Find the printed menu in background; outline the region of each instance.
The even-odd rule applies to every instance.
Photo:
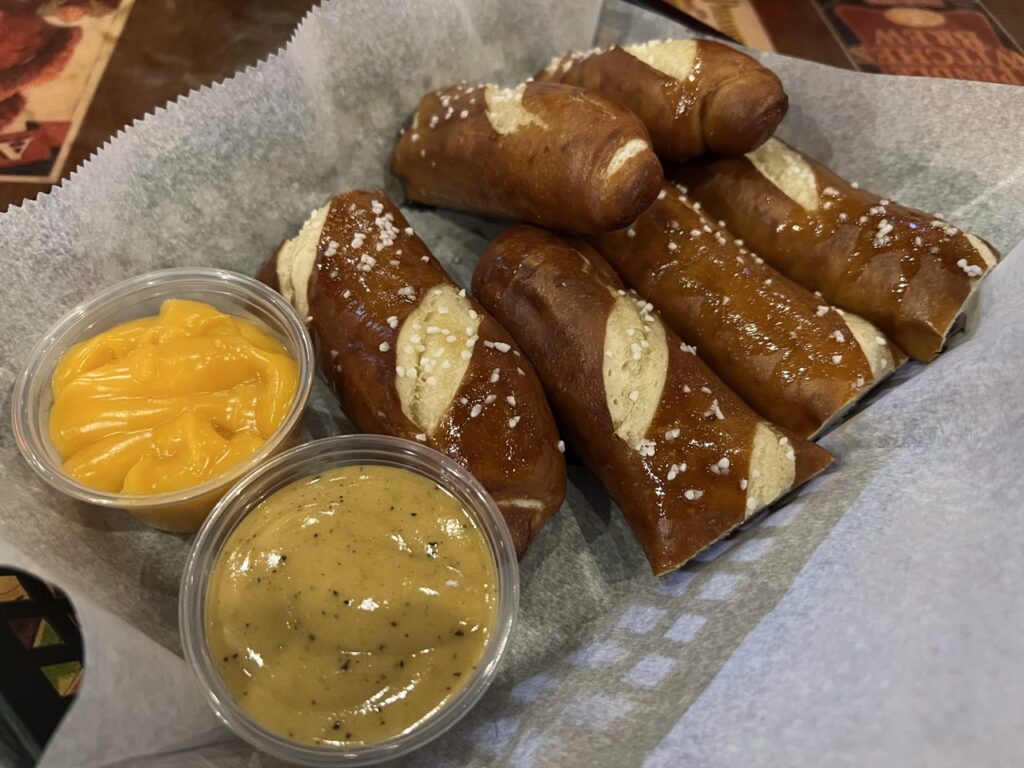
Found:
[[[69,150],[87,111],[93,95],[123,28],[134,0],[0,0],[0,183],[9,182],[31,183],[54,182],[60,178]]]
[[[869,72],[962,79],[1024,85],[1024,52],[1019,41],[1024,37],[1024,2],[1018,6],[1007,0],[888,0],[663,0],[664,2],[749,47],[800,56]]]
[[[981,2],[948,0],[919,0],[915,3],[853,2],[846,0],[816,0],[832,29],[853,58],[858,69],[889,74],[940,77],[1024,85],[1024,56],[1021,49]]]

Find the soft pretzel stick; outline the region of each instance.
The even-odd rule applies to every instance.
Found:
[[[481,302],[510,330],[534,365],[576,451],[622,509],[657,575],[674,570],[757,511],[824,469],[833,459],[825,450],[761,419],[715,376],[651,310],[650,304],[624,289],[609,266],[586,243],[566,241],[538,228],[519,226],[503,233],[480,259],[474,278],[474,290]]]
[[[409,201],[523,220],[554,229],[578,233],[601,233],[629,224],[655,197],[663,177],[644,125],[632,113],[587,91],[557,84],[528,83],[515,88],[458,85],[425,94],[409,128],[401,137],[392,156],[391,171],[402,180]]]
[[[503,513],[520,556],[543,523],[560,507],[565,492],[566,470],[554,421],[533,368],[521,355],[511,336],[448,276],[385,193],[355,191],[337,196],[311,216],[295,239],[286,242],[259,276],[282,292],[308,321],[322,369],[346,413],[362,431],[394,435],[423,442],[466,466],[487,489]]]
[[[652,302],[666,322],[687,342],[696,346],[701,358],[759,414],[807,438],[816,434],[905,359],[873,325],[855,315],[838,311],[752,255],[733,235],[709,217],[677,187],[667,182],[658,200],[627,229],[591,238],[591,242],[641,296]]]
[[[686,39],[671,40],[567,54],[555,60],[537,76],[538,81],[557,82],[586,88],[634,112],[647,126],[657,153],[665,160],[678,162],[706,152],[740,154],[751,150],[767,140],[786,113],[789,101],[777,76],[749,56],[714,41]]]
[[[893,342],[917,360],[931,361],[939,352],[973,290],[998,259],[989,244],[933,215],[899,205],[858,188],[780,141],[773,139],[747,156],[725,158],[673,168],[674,177],[688,187],[690,197],[701,203],[710,215],[724,220],[729,229],[774,267],[812,291],[818,291],[830,303],[861,316],[878,326]]]

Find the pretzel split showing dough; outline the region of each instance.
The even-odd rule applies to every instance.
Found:
[[[916,360],[930,361],[940,352],[954,324],[981,278],[996,264],[998,255],[986,242],[955,227],[937,215],[902,206],[848,183],[820,164],[774,138],[747,156],[718,158],[673,166],[670,175],[689,190],[688,194],[778,270],[835,305],[863,317],[881,329],[889,339]]]
[[[502,233],[482,256],[473,278],[474,291],[482,303],[508,328],[533,362],[574,448],[623,511],[657,576],[674,570],[756,512],[824,469],[833,459],[826,450],[758,417],[653,312],[650,304],[624,288],[609,265],[585,242],[565,240],[535,227],[519,226]]]
[[[666,183],[656,202],[626,229],[590,238],[591,243],[641,296],[653,303],[667,323],[689,344],[695,345],[702,359],[759,414],[805,438],[815,435],[878,382],[886,377],[906,358],[868,321],[834,308],[770,267],[675,185]]]
[[[559,509],[565,494],[566,470],[558,433],[538,378],[510,335],[481,306],[454,283],[389,198],[380,190],[374,192],[354,191],[339,195],[313,214],[294,239],[286,241],[258,275],[306,315],[322,371],[351,421],[362,431],[392,435],[418,441],[446,454],[470,470],[495,500],[511,530],[517,552],[521,557],[541,526]]]
[[[391,172],[402,180],[408,201],[527,221],[556,230],[588,234],[606,232],[626,225],[653,201],[663,179],[660,163],[654,153],[646,128],[635,115],[597,95],[565,85],[530,82],[513,89],[460,84],[427,93],[422,99],[411,123],[397,143],[391,161]]]
[[[772,134],[787,112],[788,100],[779,77],[749,56],[712,40],[655,40],[644,44],[569,53],[555,60],[535,77],[542,82],[557,82],[589,89],[635,113],[646,125],[658,155],[667,161],[682,161],[704,153],[742,154],[759,146]]]

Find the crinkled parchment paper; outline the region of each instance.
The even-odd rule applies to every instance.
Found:
[[[778,512],[761,518],[675,574],[655,581],[614,505],[571,455],[568,501],[523,563],[522,619],[496,685],[457,730],[406,761],[409,765],[619,766],[1024,765],[1024,526],[1020,525],[1024,478],[1018,464],[1024,437],[1023,266],[1012,253],[983,285],[981,308],[958,345],[826,437],[838,465]],[[329,195],[348,188],[381,185],[400,197],[385,168],[393,136],[424,90],[458,79],[516,82],[567,48],[686,34],[673,22],[621,2],[600,3],[338,0],[311,12],[286,50],[225,83],[201,90],[125,129],[58,190],[0,217],[0,261],[5,299],[0,306],[0,383],[6,396],[30,345],[70,306],[124,276],[173,265],[213,265],[251,272]],[[216,723],[180,656],[176,617],[177,585],[189,538],[152,531],[121,514],[85,507],[50,492],[20,460],[7,422],[0,429],[0,562],[23,566],[62,585],[78,606],[87,644],[85,688],[43,757],[44,766],[271,766]],[[864,75],[764,54],[785,82],[792,106],[782,136],[866,187],[945,215],[1008,251],[1020,239],[1024,192],[1024,91],[1008,86]],[[498,224],[467,216],[412,209],[414,227],[463,283]],[[321,391],[306,422],[311,437],[352,430]]]

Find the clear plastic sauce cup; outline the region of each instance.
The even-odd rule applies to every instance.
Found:
[[[519,591],[517,562],[511,535],[496,505],[477,480],[461,465],[428,447],[400,438],[371,435],[351,435],[322,439],[291,449],[248,473],[220,500],[200,530],[187,560],[179,602],[180,631],[184,652],[215,712],[226,725],[252,745],[280,759],[311,766],[358,766],[393,759],[417,749],[446,732],[472,708],[493,680],[516,617]],[[379,743],[335,746],[302,744],[277,734],[251,718],[235,700],[218,671],[208,643],[206,619],[210,577],[233,531],[262,501],[289,484],[318,473],[349,465],[395,467],[421,474],[449,492],[474,519],[492,557],[496,582],[496,607],[493,624],[481,660],[463,687],[441,706],[402,733]]]
[[[311,341],[300,317],[282,296],[251,277],[218,268],[177,268],[141,275],[112,286],[73,309],[44,335],[32,350],[15,383],[12,400],[13,431],[21,453],[35,471],[55,489],[71,497],[100,506],[121,509],[160,529],[182,532],[195,532],[216,502],[238,478],[295,442],[301,428],[301,417],[311,392],[315,363]],[[53,400],[51,379],[63,355],[71,347],[121,323],[158,314],[163,301],[174,298],[205,302],[225,313],[254,321],[278,339],[300,366],[296,396],[282,424],[257,452],[226,472],[196,486],[172,492],[148,495],[131,495],[101,491],[74,480],[62,471],[62,459],[49,437],[48,422]]]

